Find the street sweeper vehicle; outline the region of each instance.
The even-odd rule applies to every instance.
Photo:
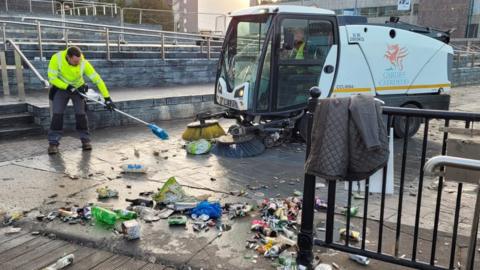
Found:
[[[333,11],[312,7],[279,5],[275,6],[257,6],[234,12],[226,34],[217,68],[215,88],[215,103],[226,108],[224,112],[199,114],[197,118],[202,121],[190,124],[183,136],[186,140],[224,135],[216,138],[216,145],[213,150],[224,156],[241,157],[258,155],[266,148],[282,142],[301,132],[310,89],[315,86],[321,90],[320,98],[343,97],[358,94],[372,95],[384,102],[386,106],[394,106],[448,110],[450,101],[451,73],[453,50],[449,44],[449,33],[424,27],[403,23],[394,18],[384,24],[370,24],[364,16],[337,16]],[[420,120],[412,118],[409,130],[405,130],[401,119],[394,119],[394,132],[397,137],[413,136],[421,124]],[[217,122],[211,119],[222,117],[236,119],[236,124],[230,127],[225,136]]]

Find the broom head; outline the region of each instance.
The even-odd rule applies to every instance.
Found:
[[[188,124],[186,129],[182,135],[183,140],[188,141],[194,141],[202,139],[210,140],[211,139],[217,138],[226,134],[224,130],[220,125],[217,120],[208,120],[200,122],[195,122]]]

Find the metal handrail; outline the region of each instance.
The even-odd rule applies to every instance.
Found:
[[[215,36],[205,35],[199,35],[184,33],[180,33],[165,31],[158,31],[133,28],[123,28],[128,30],[137,31],[135,32],[122,32],[120,27],[111,27],[116,29],[120,28],[120,31],[108,31],[112,34],[121,34],[141,36],[156,37],[161,37],[162,33],[164,35],[168,34],[173,36],[171,37],[177,39],[182,39],[194,41],[203,41],[205,37],[208,39],[215,38],[219,38]],[[58,29],[72,30],[92,32],[97,32],[104,33],[106,29],[110,29],[110,27],[106,27],[103,29],[97,29],[74,27],[70,26],[48,25],[42,24],[41,27],[53,28]],[[0,20],[0,23],[33,26],[37,26],[37,24],[32,23],[12,21]],[[143,32],[153,32],[158,35],[150,34],[146,34],[138,33],[138,31]],[[85,23],[75,23],[82,25],[90,25]]]
[[[70,30],[103,33],[105,34],[106,58],[110,61],[110,46],[112,45],[110,39],[110,34],[118,34],[119,36],[126,35],[161,38],[162,54],[162,59],[165,59],[165,36],[176,40],[199,41],[204,42],[206,36],[207,44],[207,58],[211,60],[211,40],[214,36],[170,32],[166,31],[154,31],[154,34],[142,33],[142,29],[132,28],[126,28],[134,31],[130,32],[126,32],[121,28],[117,31],[112,31],[108,28],[100,29],[95,29],[75,27],[63,25],[41,25],[38,20],[36,24],[32,23],[13,21],[0,20],[0,24],[3,24],[3,33],[5,33],[5,28],[7,24],[22,25],[36,27],[38,34],[38,43],[40,50],[40,59],[43,60],[42,45],[43,44],[41,32],[42,27],[61,29],[67,33]],[[67,45],[69,44],[68,35],[64,35],[64,40]],[[121,45],[120,39],[117,40],[119,49]],[[8,39],[4,36],[3,40]],[[115,27],[113,28],[117,29],[120,27]],[[151,32],[150,30],[145,32]]]
[[[439,169],[445,166],[456,168],[478,171],[480,171],[480,160],[469,159],[449,156],[435,156],[427,161],[424,167],[425,173],[432,175],[439,173]],[[479,224],[480,216],[480,189],[477,185],[477,196],[475,204],[474,215],[472,222],[471,232],[469,242],[466,269],[473,270],[475,262],[474,261],[476,249],[476,244]]]
[[[170,13],[174,15],[176,14],[183,15],[204,15],[217,16],[215,19],[215,24],[216,24],[218,16],[223,18],[223,31],[227,30],[226,29],[227,15],[225,14],[220,13],[198,12],[186,12],[180,11],[164,10],[154,9],[136,8],[126,7],[120,9],[120,15],[121,25],[124,26],[124,11],[128,11],[130,10],[139,12],[139,20],[141,23],[142,17],[141,17],[144,12],[149,12],[166,13]],[[219,31],[217,29],[217,25],[215,25],[215,26],[215,31]]]
[[[55,15],[55,5],[59,4],[58,5],[64,10],[64,5],[71,3],[73,7],[74,6],[79,4],[82,5],[88,5],[81,8],[92,7],[107,7],[113,10],[113,9],[117,10],[117,5],[112,3],[97,2],[87,1],[81,1],[71,0],[62,2],[55,0],[28,0],[29,8],[29,12],[33,11],[32,3],[36,2],[39,3],[48,3],[52,5],[52,15]],[[9,11],[9,7],[8,0],[5,0],[5,7],[7,12]],[[18,1],[20,0],[15,0]]]
[[[92,23],[78,22],[44,18],[32,17],[22,17],[22,21],[27,20],[43,21],[63,23],[67,24],[80,25],[97,27],[105,29],[105,28],[112,29],[126,30],[139,31],[158,34],[171,34],[177,36],[179,35],[196,37],[203,38],[209,38],[222,39],[224,36],[216,35],[197,34],[189,33],[175,32],[159,30],[155,30],[142,28],[119,26],[100,24]],[[0,21],[1,23],[6,21]],[[7,21],[13,23],[15,22]],[[45,26],[47,25],[42,25]]]
[[[14,41],[10,39],[9,38],[6,42],[6,43],[11,45],[21,58],[27,65],[30,69],[35,75],[43,84],[45,88],[49,88],[50,87],[50,83],[45,79],[43,77],[38,71],[31,63],[25,55],[21,52],[20,48],[16,45]]]
[[[437,174],[439,169],[444,166],[459,168],[463,169],[476,170],[480,171],[480,160],[476,160],[464,158],[448,156],[435,156],[427,161],[424,167],[424,171],[428,174],[433,175]]]

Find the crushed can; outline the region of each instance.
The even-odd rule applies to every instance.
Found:
[[[369,265],[370,261],[368,257],[352,254],[351,255],[350,253],[349,258],[352,260],[358,263],[358,264],[365,265]]]
[[[132,240],[139,239],[141,234],[141,230],[140,225],[136,220],[130,220],[122,222],[122,232],[125,236],[127,239]]]

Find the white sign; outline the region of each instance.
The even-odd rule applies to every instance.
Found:
[[[389,133],[389,157],[387,165],[386,182],[386,194],[394,194],[394,158],[393,135],[393,128],[391,128]],[[383,168],[375,173],[370,177],[369,184],[369,193],[382,193],[383,177]],[[361,180],[363,181],[358,181],[353,183],[352,188],[352,192],[356,192],[365,191],[365,180]],[[345,190],[348,190],[348,183],[349,182],[345,181]]]
[[[398,8],[396,8],[400,11],[403,11],[410,10],[411,2],[411,0],[398,0]]]

